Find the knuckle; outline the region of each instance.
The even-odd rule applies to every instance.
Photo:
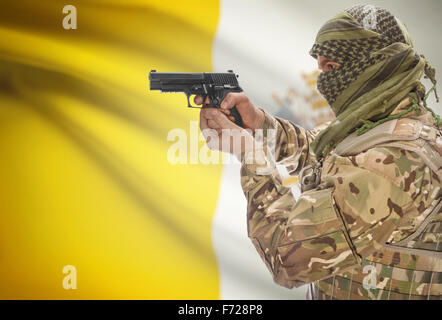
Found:
[[[242,102],[250,102],[250,100],[246,94],[244,93],[240,93],[240,97]]]
[[[235,93],[231,92],[229,92],[224,99],[224,102],[228,104],[230,104],[234,102],[236,98]]]
[[[205,120],[209,120],[211,117],[210,113],[208,111],[204,111],[203,113],[202,111],[202,116]]]
[[[225,99],[231,99],[233,97],[234,93],[232,92],[228,92],[225,97]]]
[[[249,103],[250,101],[246,94],[242,92],[237,92],[239,93],[233,92],[231,92],[226,95],[225,101],[228,102],[229,105],[234,105],[240,103]]]
[[[222,123],[221,122],[225,117],[226,116],[222,113],[218,111],[216,113],[215,119],[218,123]]]

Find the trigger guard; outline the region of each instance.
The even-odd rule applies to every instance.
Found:
[[[203,107],[193,106],[192,106],[190,102],[190,97],[193,95],[190,93],[185,92],[186,98],[187,98],[188,106],[186,107],[191,108],[201,109]],[[206,99],[207,95],[203,97],[203,102]]]

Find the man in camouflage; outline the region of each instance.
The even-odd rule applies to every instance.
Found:
[[[315,57],[322,72],[318,79],[318,89],[326,98],[336,115],[336,119],[326,126],[309,131],[284,119],[277,118],[254,106],[244,94],[229,94],[224,101],[221,111],[214,109],[201,109],[201,130],[214,129],[221,135],[223,129],[241,129],[230,121],[229,109],[236,105],[246,128],[253,130],[248,140],[253,140],[253,132],[263,128],[265,145],[276,145],[272,153],[270,149],[242,148],[241,184],[248,202],[248,234],[256,249],[277,283],[288,288],[310,284],[308,296],[312,299],[440,299],[442,290],[442,247],[439,243],[442,226],[441,193],[442,165],[442,142],[439,117],[426,105],[425,90],[419,80],[424,73],[435,85],[434,70],[425,58],[416,54],[404,25],[386,10],[375,8],[377,25],[367,28],[365,6],[356,6],[345,11],[329,21],[321,29],[310,54]],[[303,191],[297,201],[279,168],[282,166],[292,175],[298,175]],[[258,161],[256,154],[263,154],[266,161]],[[202,104],[204,99],[197,97],[194,102]]]

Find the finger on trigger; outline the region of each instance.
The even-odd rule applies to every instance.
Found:
[[[202,104],[202,97],[200,95],[196,95],[194,98],[194,100],[195,104],[200,105]]]

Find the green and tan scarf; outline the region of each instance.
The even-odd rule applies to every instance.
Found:
[[[415,101],[414,108],[425,98],[425,89],[420,80],[424,73],[436,85],[435,71],[424,57],[417,54],[414,49],[406,28],[399,20],[386,10],[371,6],[358,5],[346,10],[327,22],[320,30],[310,53],[313,57],[322,56],[340,64],[340,66],[329,71],[321,73],[318,79],[318,89],[328,102],[337,117],[327,128],[320,132],[312,143],[312,148],[319,160],[323,159],[340,142],[349,134],[358,129],[359,133],[363,133],[381,121],[385,121],[401,100],[409,96]],[[436,125],[440,126],[440,118],[434,114]],[[409,111],[413,111],[413,105]]]

